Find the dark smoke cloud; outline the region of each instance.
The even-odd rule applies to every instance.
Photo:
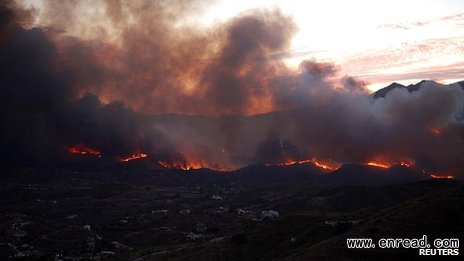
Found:
[[[21,25],[22,20],[14,13],[14,4],[7,2],[0,6],[1,19],[4,23],[1,31],[2,41],[0,45],[0,81],[2,87],[0,101],[2,105],[0,112],[2,126],[0,136],[2,162],[8,164],[22,163],[39,164],[49,162],[61,162],[66,158],[68,147],[81,143],[88,144],[100,150],[109,156],[126,155],[134,151],[141,142],[139,127],[141,123],[140,116],[124,106],[122,102],[113,102],[104,106],[96,96],[88,94],[79,99],[80,85],[86,82],[80,78],[82,71],[76,67],[81,61],[83,66],[90,65],[90,57],[76,55],[80,53],[86,54],[85,50],[76,49],[80,45],[73,45],[76,56],[65,58],[73,58],[73,63],[63,60],[50,36],[41,28],[24,29]]]
[[[41,21],[50,27],[62,29],[84,37],[86,41],[62,36],[56,40],[62,58],[71,63],[67,66],[75,67],[80,79],[85,79],[87,83],[80,83],[81,90],[89,91],[108,101],[122,100],[137,111],[148,113],[174,113],[211,115],[264,113],[274,110],[273,93],[269,89],[267,79],[280,74],[284,75],[289,72],[281,60],[261,59],[269,54],[287,51],[292,37],[296,31],[296,27],[290,18],[284,15],[278,10],[250,11],[228,21],[208,29],[200,29],[184,23],[183,19],[199,12],[204,1],[113,1],[97,2],[94,12],[103,14],[103,18],[89,15],[88,1],[66,2],[46,1]],[[86,14],[89,21],[97,20],[91,25],[81,18]]]
[[[369,93],[369,92],[366,86],[367,86],[367,82],[360,80],[350,76],[345,76],[341,79],[343,87],[349,91],[367,93],[365,94]]]
[[[43,27],[30,27],[38,10],[21,9],[11,1],[0,4],[0,55],[1,111],[0,152],[3,164],[47,164],[61,162],[74,158],[67,151],[69,147],[81,144],[100,151],[109,160],[139,152],[148,153],[152,160],[187,166],[193,161],[198,166],[232,169],[252,163],[276,163],[284,161],[317,158],[343,163],[348,162],[364,163],[375,160],[392,164],[403,160],[415,161],[418,166],[434,171],[459,175],[464,167],[464,128],[463,123],[464,91],[461,85],[443,85],[429,81],[423,82],[412,91],[398,87],[386,93],[385,97],[375,99],[365,91],[366,82],[346,76],[339,80],[337,65],[311,60],[302,62],[298,70],[292,70],[278,59],[267,59],[274,54],[285,53],[296,28],[291,19],[276,10],[251,11],[211,28],[196,28],[189,24],[182,24],[185,16],[201,11],[201,6],[193,10],[183,1],[68,1],[64,2],[46,1],[41,12]],[[81,15],[88,11],[89,2],[95,3],[95,25],[84,26]]]
[[[56,153],[56,144],[60,142],[54,135],[53,131],[48,128],[54,119],[54,114],[67,102],[72,98],[73,92],[69,85],[69,78],[52,71],[54,67],[53,60],[56,54],[56,50],[43,31],[35,28],[28,30],[22,29],[16,20],[22,18],[16,14],[13,3],[3,1],[0,10],[2,25],[0,48],[0,78],[2,89],[0,114],[2,125],[0,138],[1,142],[2,157],[6,162],[27,161],[32,161],[43,156],[42,151],[48,151],[52,154]]]
[[[290,19],[282,15],[277,11],[272,12],[254,12],[232,20],[228,25],[225,40],[221,47],[218,60],[210,64],[206,69],[202,83],[207,89],[205,100],[212,99],[214,108],[219,108],[226,113],[245,113],[256,105],[252,103],[264,100],[270,96],[269,91],[263,82],[263,79],[286,69],[282,62],[259,59],[267,54],[284,50],[289,47],[291,37],[296,28]]]

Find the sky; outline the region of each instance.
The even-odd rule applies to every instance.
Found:
[[[284,14],[292,17],[298,29],[292,41],[290,52],[280,55],[290,67],[296,67],[305,59],[315,59],[322,62],[330,62],[339,65],[341,75],[349,75],[367,82],[370,90],[374,91],[395,81],[404,84],[411,84],[426,78],[444,83],[451,83],[464,79],[464,0],[396,0],[380,1],[358,0],[349,1],[333,0],[322,1],[274,0],[255,0],[243,1],[217,0],[215,1],[204,1],[203,6],[197,6],[203,1],[197,1],[190,8],[199,10],[188,15],[179,23],[194,24],[208,28],[252,9],[280,9]],[[24,5],[42,6],[42,0],[23,0]],[[36,23],[43,23],[44,14],[39,13]],[[69,33],[81,37],[80,32],[67,28]],[[93,10],[85,10],[89,14]]]
[[[405,84],[410,84],[428,78],[447,83],[464,79],[464,1],[456,0],[417,0],[399,1],[395,0],[381,1],[358,0],[352,1],[339,1],[335,0],[321,1],[276,0],[232,1],[223,0],[217,3],[204,16],[205,23],[212,23],[252,8],[266,8],[279,7],[284,13],[292,16],[299,29],[292,43],[292,59],[287,59],[289,64],[297,65],[302,59],[311,58],[333,62],[339,65],[343,73],[360,78],[370,83],[369,88],[374,90],[387,85],[393,81]]]

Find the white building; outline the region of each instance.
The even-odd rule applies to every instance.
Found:
[[[261,218],[264,219],[274,219],[279,218],[280,215],[278,211],[270,210],[266,210],[268,211],[262,211],[261,214]]]

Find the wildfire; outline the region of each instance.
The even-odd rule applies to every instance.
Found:
[[[433,173],[435,174],[430,174],[430,177],[436,179],[454,179],[454,176],[452,175],[440,175]]]
[[[333,162],[323,162],[320,160],[312,159],[310,162],[314,164],[316,166],[325,170],[335,170],[340,167],[339,166]]]
[[[395,165],[399,165],[405,167],[410,167],[414,165],[414,162],[412,161],[399,161],[387,163],[384,161],[380,161],[376,160],[378,161],[371,161],[366,163],[367,165],[372,166],[383,168],[389,168]]]
[[[300,164],[311,163],[315,165],[317,167],[321,168],[325,170],[336,170],[339,166],[339,165],[333,162],[328,162],[320,160],[313,158],[314,159],[300,160],[288,160],[282,163],[274,164],[265,164],[268,166],[276,166],[274,165],[281,166],[288,166],[296,164]]]
[[[159,164],[165,168],[169,169],[171,167],[170,164],[164,161],[158,161]]]
[[[287,161],[277,164],[267,164],[270,165],[287,166],[291,165],[298,164],[310,163],[312,161],[310,160],[303,160],[299,161],[295,160],[287,160]]]
[[[92,155],[97,157],[101,157],[101,153],[98,151],[90,148],[83,145],[77,145],[79,146],[69,148],[69,152],[73,154],[88,155]]]
[[[439,136],[442,135],[442,131],[440,129],[436,128],[429,127],[428,130],[434,134]]]
[[[372,166],[383,168],[389,168],[389,166],[383,163],[377,162],[368,162],[367,165]]]
[[[199,169],[205,167],[202,163],[194,162],[182,162],[184,163],[176,162],[172,162],[172,163],[165,161],[161,161],[161,160],[157,162],[162,166],[167,169],[177,169],[186,170]],[[221,170],[221,168],[217,167],[213,168],[216,169]]]
[[[401,161],[399,165],[406,167],[411,167],[413,164],[409,162],[402,161],[402,163]]]
[[[120,161],[123,162],[127,162],[129,161],[138,159],[147,157],[148,155],[144,153],[139,153],[135,154],[132,154],[132,155],[128,157],[124,157],[120,158]]]
[[[316,161],[315,161],[312,163],[318,167],[325,169],[330,169],[328,170],[332,169],[328,166],[323,164]]]

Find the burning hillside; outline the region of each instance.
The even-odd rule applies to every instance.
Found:
[[[139,159],[147,157],[147,154],[143,153],[135,153],[137,154],[133,154],[129,156],[120,158],[120,161],[123,162],[127,162],[133,160]]]
[[[2,88],[0,117],[3,123],[0,135],[2,164],[45,164],[64,163],[84,155],[100,160],[124,162],[145,158],[158,165],[168,168],[192,169],[204,167],[223,170],[232,170],[254,163],[284,165],[307,161],[325,170],[334,170],[346,163],[360,163],[387,168],[397,164],[412,165],[432,173],[445,173],[459,177],[464,169],[464,90],[461,84],[445,85],[426,80],[411,88],[392,86],[373,95],[366,90],[364,82],[348,76],[339,77],[337,65],[313,60],[304,60],[296,70],[289,67],[276,55],[287,52],[296,27],[291,19],[277,10],[261,10],[251,11],[209,28],[198,28],[182,23],[193,11],[180,1],[130,1],[122,3],[115,1],[103,1],[96,4],[94,26],[78,18],[87,1],[72,3],[75,7],[64,7],[67,3],[44,2],[40,15],[33,9],[25,9],[10,1],[2,1],[0,8],[0,80]]]
[[[98,151],[87,147],[82,145],[80,145],[78,146],[69,148],[69,152],[73,154],[84,155],[92,155],[97,157],[101,157],[101,153]]]

